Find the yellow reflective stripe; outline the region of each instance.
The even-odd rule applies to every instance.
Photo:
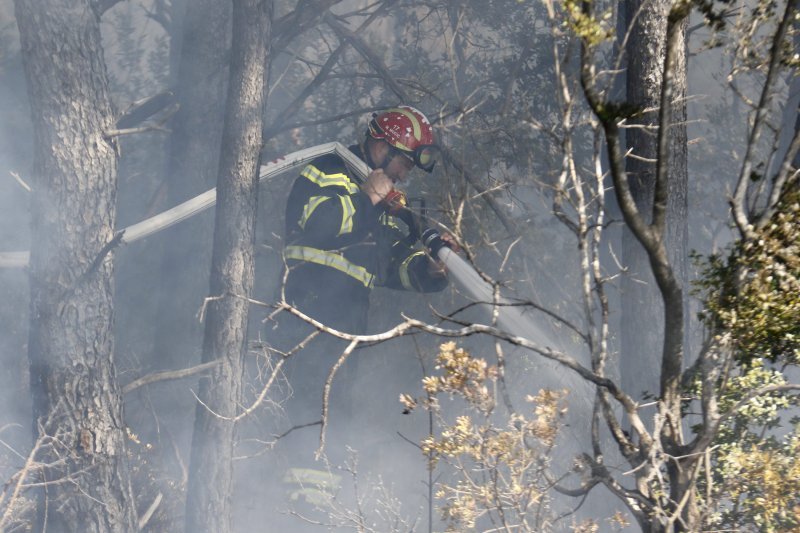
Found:
[[[353,216],[355,212],[355,207],[350,196],[339,196],[342,207],[342,219],[339,232],[337,236],[352,232],[353,226]]]
[[[358,192],[359,188],[356,184],[351,181],[348,176],[342,173],[330,174],[325,174],[313,165],[307,165],[300,174],[321,187],[334,186],[339,186],[343,187],[351,194]]]
[[[380,217],[379,220],[381,224],[391,227],[395,229],[400,230],[400,228],[396,221],[396,217],[391,216],[384,212]]]
[[[402,286],[408,290],[415,290],[411,282],[408,271],[409,266],[411,262],[414,258],[419,256],[424,255],[425,252],[421,251],[417,251],[411,255],[406,258],[402,263],[399,268],[399,274]]]
[[[303,212],[301,218],[298,222],[299,226],[304,229],[307,222],[316,208],[322,203],[331,198],[327,196],[311,196],[309,200],[304,207]]]
[[[304,246],[291,245],[286,247],[284,255],[287,259],[291,259],[308,262],[333,268],[342,272],[362,283],[366,288],[372,288],[374,281],[374,276],[363,267],[353,263],[340,254],[335,252]]]

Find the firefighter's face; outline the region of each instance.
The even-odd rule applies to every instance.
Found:
[[[383,161],[383,167],[386,174],[394,183],[402,183],[406,180],[408,173],[414,166],[413,159],[405,155],[385,142],[381,142],[374,145],[378,156],[373,158],[377,161]]]
[[[390,152],[388,156],[392,158],[386,168],[387,175],[395,182],[403,183],[406,179],[409,171],[414,167],[413,161],[404,155]]]

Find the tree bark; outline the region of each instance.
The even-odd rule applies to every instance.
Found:
[[[627,50],[627,103],[648,111],[629,123],[648,127],[652,129],[631,128],[626,130],[626,143],[633,156],[626,159],[626,172],[629,178],[631,191],[638,209],[649,223],[653,206],[656,170],[658,113],[664,62],[667,15],[672,2],[668,0],[627,0],[625,4],[627,27],[632,27]],[[640,398],[643,391],[654,395],[658,394],[663,340],[663,303],[652,275],[648,255],[628,227],[623,230],[622,261],[628,271],[622,282],[621,375],[623,389]],[[675,64],[669,148],[669,167],[666,244],[670,263],[683,288],[687,278],[688,205],[687,200],[688,178],[686,118],[686,56],[680,53]]]
[[[680,399],[675,390],[675,380],[679,379],[683,356],[688,340],[688,330],[684,323],[687,312],[687,304],[680,291],[687,283],[688,205],[687,201],[688,175],[685,95],[687,88],[685,44],[674,51],[671,73],[670,102],[662,102],[668,19],[673,4],[671,0],[627,0],[625,4],[626,26],[631,31],[626,52],[626,101],[643,112],[629,122],[640,127],[626,130],[626,143],[632,154],[625,163],[632,196],[647,224],[660,223],[652,219],[656,197],[657,165],[666,165],[666,216],[664,225],[666,260],[678,285],[660,291],[653,275],[653,268],[663,269],[665,265],[651,258],[628,227],[622,231],[622,261],[628,272],[622,282],[621,349],[620,372],[623,389],[635,397],[646,391],[664,402],[675,423],[667,423],[665,449],[669,452],[682,443]],[[677,503],[691,487],[683,477],[691,466],[688,460],[679,469],[673,462],[668,465],[671,499]],[[659,153],[658,140],[659,112],[664,104],[669,106],[666,121],[668,127],[666,152]],[[647,531],[663,531],[659,519],[655,517],[640,526]],[[686,17],[679,25],[675,42],[685,43]],[[650,490],[643,476],[638,476],[638,489],[648,496]],[[683,516],[695,512],[692,502],[684,506]]]
[[[232,60],[217,191],[217,201],[210,287],[211,297],[219,298],[209,302],[203,346],[203,362],[221,360],[208,379],[201,381],[199,396],[203,404],[197,405],[187,501],[186,531],[223,533],[231,530],[232,464],[235,423],[230,420],[242,403],[240,397],[247,337],[248,303],[253,284],[255,231],[259,158],[262,141],[263,107],[266,99],[268,48],[273,2],[266,0],[234,0]]]
[[[60,464],[41,470],[42,482],[52,482],[39,492],[37,530],[102,532],[136,530],[136,517],[126,457],[121,394],[114,367],[112,242],[115,219],[117,153],[115,143],[103,133],[115,125],[100,35],[99,19],[89,0],[16,0],[15,7],[30,98],[35,144],[32,205],[32,242],[30,262],[30,308],[29,357],[35,438],[45,438],[44,453],[36,460],[49,464],[61,458]]]

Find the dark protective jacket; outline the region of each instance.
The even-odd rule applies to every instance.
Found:
[[[346,332],[359,334],[365,332],[371,288],[376,285],[397,289],[424,292],[440,291],[447,286],[447,278],[430,275],[428,271],[429,259],[424,251],[414,249],[404,242],[403,222],[386,214],[381,205],[373,206],[368,196],[360,190],[355,176],[337,155],[331,154],[316,159],[306,166],[293,184],[287,201],[284,256],[289,270],[286,287],[286,299],[302,311],[329,326]],[[364,159],[358,146],[349,149]]]

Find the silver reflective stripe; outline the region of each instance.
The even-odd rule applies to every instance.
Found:
[[[337,236],[352,232],[353,226],[353,216],[355,213],[355,207],[350,196],[339,196],[342,207],[342,219],[339,232]]]
[[[402,285],[405,289],[410,290],[415,290],[411,282],[408,271],[409,266],[411,262],[414,258],[425,254],[423,251],[417,251],[411,255],[406,258],[402,263],[399,268],[399,274]]]
[[[303,246],[292,245],[286,247],[284,254],[285,258],[308,262],[333,268],[342,272],[352,277],[362,283],[366,288],[372,288],[374,281],[374,276],[368,272],[365,268],[351,262],[339,253]]]
[[[321,187],[334,186],[338,186],[343,187],[351,194],[357,193],[360,187],[351,181],[347,175],[341,173],[331,174],[325,174],[314,166],[309,164],[303,170],[300,174]]]
[[[316,208],[322,203],[331,198],[327,196],[312,196],[304,207],[303,212],[301,218],[298,223],[300,227],[304,229],[307,222]]]

